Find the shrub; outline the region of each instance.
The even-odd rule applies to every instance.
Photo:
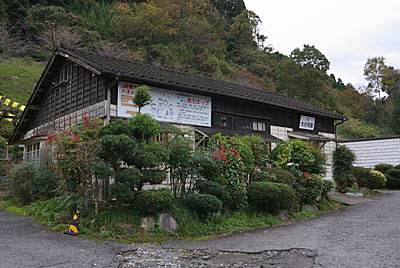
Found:
[[[12,170],[11,175],[10,195],[18,201],[21,205],[26,205],[32,202],[33,200],[29,187],[29,181],[34,180],[37,175],[37,171],[35,167],[32,163],[24,162],[18,165]]]
[[[387,179],[387,186],[393,188],[400,188],[400,169],[394,169],[396,168],[388,170],[388,171],[385,175]]]
[[[369,170],[370,171],[368,168],[358,167],[354,167],[352,171],[352,174],[355,179],[355,181],[359,187],[366,187],[365,182],[369,174]]]
[[[276,175],[276,178],[274,178],[270,181],[274,182],[288,184],[286,185],[292,186],[295,180],[295,176],[290,172],[280,168],[270,168],[267,170],[271,172],[271,173]]]
[[[293,207],[295,199],[295,195],[291,187],[287,185],[282,183],[266,182],[255,182],[250,185],[248,192],[248,196],[249,204],[257,211],[264,212],[268,212],[275,213],[280,211],[289,209]]]
[[[171,205],[173,200],[173,194],[171,190],[166,188],[156,190],[138,191],[136,198],[136,204],[138,208],[147,214],[151,214],[150,215],[158,213],[168,209]]]
[[[351,175],[351,172],[353,168],[353,163],[356,159],[355,154],[349,149],[345,146],[339,145],[335,151],[333,155],[333,164],[334,172],[333,170],[334,179],[336,183],[337,187],[340,191],[344,191],[347,187],[351,187],[353,178]]]
[[[28,186],[33,200],[43,199],[46,200],[51,198],[56,195],[57,183],[58,179],[56,174],[53,170],[45,168],[38,168],[36,174],[36,175],[33,179],[28,181]]]
[[[303,167],[303,171],[306,171],[310,173],[321,174],[325,173],[326,169],[325,165],[326,163],[326,157],[324,153],[318,148],[311,146],[310,145],[310,150],[315,159],[315,160],[312,164],[306,165]]]
[[[219,200],[223,201],[224,199],[224,190],[222,186],[218,183],[213,181],[201,180],[197,180],[194,187],[200,194],[206,194],[216,196]]]
[[[393,169],[393,165],[389,164],[377,164],[376,166],[375,164],[374,170],[380,171],[380,172],[384,174],[387,173],[388,170]]]
[[[299,170],[304,172],[305,171],[309,172],[309,167],[315,164],[315,158],[311,150],[304,141],[298,140],[293,140],[285,141],[282,143],[278,143],[276,147],[272,151],[270,155],[270,160],[274,166],[283,168],[287,168],[288,164],[292,163],[291,167]]]
[[[185,200],[187,205],[193,210],[198,213],[199,217],[203,217],[219,212],[222,208],[222,202],[215,196],[207,194],[188,194]]]
[[[311,203],[315,202],[318,197],[320,197],[323,192],[324,188],[324,185],[323,180],[321,176],[317,174],[309,174],[306,172],[296,180],[294,184],[294,190],[298,199],[301,204],[307,203]]]
[[[328,193],[334,188],[334,184],[333,181],[327,180],[322,180],[322,191],[321,195],[326,198],[328,197]]]
[[[393,168],[394,169],[400,169],[400,165],[398,165]]]
[[[400,169],[392,169],[387,172],[390,176],[391,176],[395,178],[400,179]]]
[[[385,186],[386,182],[386,178],[380,171],[374,170],[369,170],[368,175],[366,178],[365,183],[366,187],[372,190],[375,189],[383,188]]]

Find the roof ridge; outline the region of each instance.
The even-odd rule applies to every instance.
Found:
[[[223,80],[216,78],[199,74],[193,74],[176,69],[174,69],[167,67],[157,66],[153,64],[141,62],[129,59],[123,59],[113,56],[105,55],[94,52],[81,49],[68,47],[64,47],[62,43],[62,48],[65,50],[70,50],[93,55],[126,62],[138,64],[159,69],[164,70],[170,72],[178,73],[179,74],[196,78],[200,78],[205,79],[216,82],[222,82],[227,83],[232,85],[241,86],[246,88],[264,93],[266,92],[270,94],[278,95],[283,97],[287,97],[290,98],[286,95],[281,93],[275,92],[260,88],[258,88],[233,82],[228,80]]]
[[[116,73],[120,72],[124,73],[124,70],[118,70],[118,66],[112,66],[112,67],[99,63],[95,62],[95,60],[87,57],[88,56],[98,57],[116,61],[120,63],[128,63],[145,67],[150,68],[154,71],[162,71],[182,76],[182,81],[177,80],[177,84],[183,83],[185,85],[213,91],[216,91],[215,88],[220,87],[220,83],[224,83],[227,89],[236,90],[244,90],[276,97],[280,99],[276,102],[272,101],[267,101],[268,103],[284,107],[302,110],[306,112],[316,113],[338,117],[342,118],[343,116],[337,113],[317,106],[288,96],[286,93],[275,92],[262,88],[258,88],[220,79],[210,76],[206,76],[198,74],[193,74],[171,68],[158,66],[153,64],[145,63],[129,59],[124,59],[106,54],[86,50],[78,48],[72,48],[62,43],[56,50],[62,50],[66,53],[70,53],[74,56],[84,60],[90,65],[103,71],[107,70]],[[205,81],[214,82],[214,86],[204,83]],[[196,85],[196,83],[201,83],[203,79],[203,85]],[[193,79],[188,79],[186,84],[184,77]],[[137,73],[141,76],[144,74]],[[79,55],[80,52],[84,55]]]

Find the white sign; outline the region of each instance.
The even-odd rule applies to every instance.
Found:
[[[159,121],[184,124],[192,125],[205,126],[211,127],[211,97],[202,96],[188,93],[151,87],[149,91],[153,101],[148,105],[142,107],[141,112],[146,114],[150,114],[153,118]],[[135,88],[140,86],[140,85],[127,82],[119,82],[118,89],[118,101],[117,116],[122,117],[129,117],[138,113],[138,107],[132,102],[135,92]]]
[[[313,117],[301,115],[299,128],[302,129],[310,130],[314,130],[315,124],[315,117]]]

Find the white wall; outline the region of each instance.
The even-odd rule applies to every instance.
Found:
[[[360,141],[346,142],[341,143],[347,147],[354,152],[357,158],[354,165],[363,167],[368,168],[373,168],[375,165],[384,163],[385,164],[400,165],[400,138],[392,138],[390,139],[381,139]]]

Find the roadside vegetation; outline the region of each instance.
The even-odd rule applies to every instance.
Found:
[[[394,166],[385,163],[374,165],[376,166],[372,169],[354,166],[353,165],[356,159],[356,158],[353,152],[345,146],[338,146],[333,156],[334,162],[334,177],[337,190],[344,193],[352,193],[360,195],[369,195],[374,193],[374,190],[389,189],[400,189],[400,165]]]
[[[103,127],[102,121],[85,118],[81,124],[72,125],[69,129],[48,137],[47,146],[52,146],[56,162],[48,168],[36,167],[30,163],[20,163],[11,172],[9,188],[10,195],[21,208],[11,206],[6,210],[34,217],[37,221],[58,231],[65,229],[72,218],[73,213],[78,207],[82,212],[81,233],[90,237],[122,239],[151,240],[169,237],[205,237],[282,224],[290,222],[290,217],[300,220],[316,216],[314,212],[308,212],[305,205],[313,205],[323,213],[337,208],[336,204],[331,202],[328,195],[333,186],[333,182],[324,180],[320,175],[324,173],[325,157],[319,149],[310,147],[305,142],[294,140],[278,143],[270,153],[268,145],[260,136],[254,135],[227,137],[217,134],[209,139],[206,147],[193,148],[194,136],[189,132],[176,131],[163,140],[155,139],[161,135],[159,123],[146,114],[139,114],[124,121],[119,119]],[[140,108],[150,101],[145,88],[140,88],[134,100]],[[168,214],[176,224],[165,226],[159,219],[161,214]],[[105,189],[104,182],[111,175],[115,182]]]

